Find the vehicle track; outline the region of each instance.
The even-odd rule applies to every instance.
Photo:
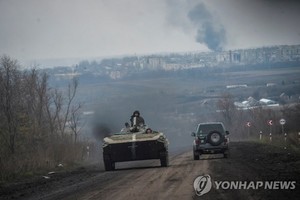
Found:
[[[192,160],[192,155],[190,151],[171,158],[170,167],[155,167],[153,166],[149,168],[138,168],[134,170],[130,169],[121,170],[123,175],[121,178],[115,181],[109,181],[101,188],[90,189],[86,192],[79,194],[81,195],[75,194],[63,199],[112,199],[116,200],[123,199],[167,199],[171,197],[175,199],[188,199],[192,197],[194,193],[192,184],[195,177],[199,175],[199,173],[209,173],[208,161],[204,160],[201,164]],[[116,173],[114,172],[105,172],[108,173]]]

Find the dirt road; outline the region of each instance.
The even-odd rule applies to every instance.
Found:
[[[228,160],[219,155],[210,155],[204,156],[198,161],[192,160],[192,150],[180,152],[171,156],[170,166],[166,168],[159,167],[159,161],[152,161],[124,163],[118,164],[116,171],[106,172],[102,169],[98,169],[95,167],[82,168],[69,174],[57,175],[48,180],[44,180],[26,189],[18,191],[14,191],[10,194],[2,195],[3,199],[42,199],[51,200],[64,199],[68,200],[81,199],[89,199],[93,200],[100,199],[152,199],[156,200],[163,199],[270,199],[300,199],[300,157],[298,153],[292,150],[285,150],[277,147],[255,143],[243,142],[231,144],[231,156]],[[217,189],[214,181],[246,181],[247,183],[259,181],[295,181],[295,188],[285,189],[265,189],[261,188],[255,189],[227,189],[221,188]],[[194,179],[198,176],[208,174],[212,177],[213,187],[209,192],[200,197],[196,195],[193,186]]]

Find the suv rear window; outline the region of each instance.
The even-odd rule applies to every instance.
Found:
[[[220,124],[204,124],[200,125],[197,131],[197,135],[203,134],[201,135],[206,135],[210,132],[213,131],[217,131],[221,133],[224,133],[224,130],[222,125]]]

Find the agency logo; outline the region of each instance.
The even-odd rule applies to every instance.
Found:
[[[209,192],[213,186],[216,190],[256,190],[260,189],[269,190],[296,190],[296,181],[213,181],[210,176],[211,175],[201,175],[196,178],[193,183],[193,186],[197,196],[201,196]]]
[[[193,184],[194,188],[195,191],[197,196],[201,196],[207,193],[211,190],[212,186],[212,184],[211,177],[208,175],[201,175],[203,176],[199,176],[195,179]]]

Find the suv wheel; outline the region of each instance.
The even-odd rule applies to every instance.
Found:
[[[212,131],[208,134],[207,139],[208,143],[209,143],[213,146],[217,146],[221,144],[224,140],[224,138],[220,132],[216,131]]]
[[[229,158],[230,157],[230,153],[229,150],[227,150],[223,153],[224,157],[225,158]]]
[[[194,151],[193,150],[193,154],[194,160],[199,160],[200,158],[200,157],[199,153],[198,153]]]

